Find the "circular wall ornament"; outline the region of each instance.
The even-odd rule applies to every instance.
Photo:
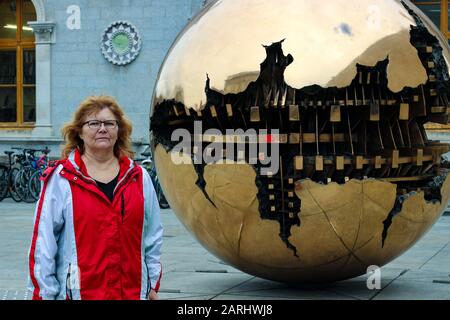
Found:
[[[102,35],[101,48],[102,53],[106,60],[116,65],[125,65],[131,63],[138,55],[141,49],[141,40],[137,29],[131,23],[124,21],[116,21],[107,27]]]

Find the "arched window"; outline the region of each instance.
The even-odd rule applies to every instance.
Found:
[[[0,128],[31,128],[36,120],[36,93],[35,38],[32,30],[26,23],[36,20],[36,12],[31,0],[0,0]]]
[[[449,5],[450,1],[444,0],[432,1],[434,0],[413,0],[412,2],[416,5],[434,22],[437,27],[439,27],[444,36],[450,41],[449,22]]]
[[[412,2],[428,16],[440,30],[444,36],[448,39],[450,45],[449,19],[449,11],[450,1],[444,0],[433,1],[431,0],[413,0]],[[425,126],[426,129],[431,132],[450,132],[450,124],[445,124],[427,123]],[[438,139],[444,140],[449,138],[441,138]]]

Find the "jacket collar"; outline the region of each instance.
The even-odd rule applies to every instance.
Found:
[[[82,159],[81,154],[78,149],[74,149],[69,155],[68,160],[77,173],[88,179],[93,179],[89,175],[87,171],[86,167]],[[120,169],[119,170],[119,181],[127,175],[136,166],[133,160],[123,155],[119,160]]]
[[[81,155],[78,150],[73,150],[63,165],[63,170],[59,173],[70,181],[72,181],[97,194],[108,203],[110,203],[105,194],[97,188],[95,180],[90,177],[82,160]],[[120,197],[120,194],[131,179],[140,172],[139,166],[135,165],[134,161],[126,157],[122,157],[119,159],[120,169],[118,182],[114,191],[114,195],[115,195],[113,203],[116,203]]]

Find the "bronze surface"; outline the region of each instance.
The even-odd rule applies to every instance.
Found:
[[[448,68],[450,57],[447,41],[429,19],[409,1],[389,0],[340,0],[320,2],[316,0],[211,0],[206,8],[189,23],[173,44],[160,71],[154,93],[151,128],[153,136],[154,158],[162,187],[174,212],[199,242],[219,258],[241,270],[263,278],[289,282],[323,282],[340,280],[364,274],[369,265],[382,266],[397,257],[419,240],[441,215],[449,199],[450,190],[449,165],[442,161],[441,155],[450,149],[448,144],[429,140],[423,127],[427,121],[447,123],[450,117]],[[234,141],[235,145],[248,143],[244,138],[225,134],[225,129],[282,129],[276,141],[280,146],[281,170],[263,178],[243,155],[238,155],[233,164],[193,164],[193,155],[207,144]],[[178,154],[185,164],[174,164],[171,135],[177,129],[185,129],[191,137],[194,122],[200,122],[215,133],[201,133],[190,154]],[[257,141],[267,139],[267,134],[257,134]]]
[[[356,75],[356,63],[372,66],[389,56],[390,62],[388,69],[389,88],[395,93],[407,86],[415,87],[427,81],[427,74],[418,57],[416,49],[411,45],[409,35],[410,26],[416,24],[398,0],[362,0],[330,1],[304,0],[295,2],[291,0],[278,0],[275,5],[272,0],[242,0],[238,1],[218,0],[211,2],[199,15],[195,17],[179,36],[171,48],[160,72],[155,92],[156,103],[165,99],[174,99],[183,103],[190,108],[201,109],[205,104],[204,86],[207,73],[211,79],[211,88],[224,93],[237,93],[243,91],[251,81],[256,80],[259,74],[259,65],[264,59],[264,52],[260,47],[285,39],[284,51],[293,55],[295,60],[285,74],[286,84],[298,89],[315,84],[324,87],[347,87]],[[404,1],[419,14],[434,35],[438,36],[444,46],[447,42],[438,30],[423,13],[408,1]],[[448,64],[450,57],[446,50],[445,57]]]
[[[321,185],[309,180],[297,181],[296,195],[302,199],[301,226],[292,228],[291,243],[297,247],[300,258],[295,257],[279,238],[279,225],[274,221],[262,220],[258,211],[257,189],[255,185],[255,171],[247,164],[228,165],[220,164],[206,166],[205,173],[208,193],[216,207],[209,202],[196,185],[197,175],[190,164],[174,165],[169,154],[160,146],[156,146],[155,155],[160,181],[174,212],[195,238],[212,253],[237,268],[254,275],[273,280],[289,282],[322,282],[340,280],[364,274],[369,265],[382,266],[397,257],[409,248],[430,228],[443,212],[449,199],[450,189],[450,177],[446,179],[441,189],[443,196],[442,202],[431,203],[424,200],[423,193],[419,192],[406,200],[401,211],[393,220],[383,249],[382,244],[383,223],[394,205],[396,194],[396,185],[371,178],[363,181],[352,179],[342,186],[335,183]]]

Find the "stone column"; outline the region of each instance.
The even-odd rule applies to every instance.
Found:
[[[53,133],[51,109],[51,51],[52,35],[55,24],[54,22],[29,22],[28,24],[33,30],[35,34],[36,44],[36,122],[32,134],[33,137],[52,137]]]

